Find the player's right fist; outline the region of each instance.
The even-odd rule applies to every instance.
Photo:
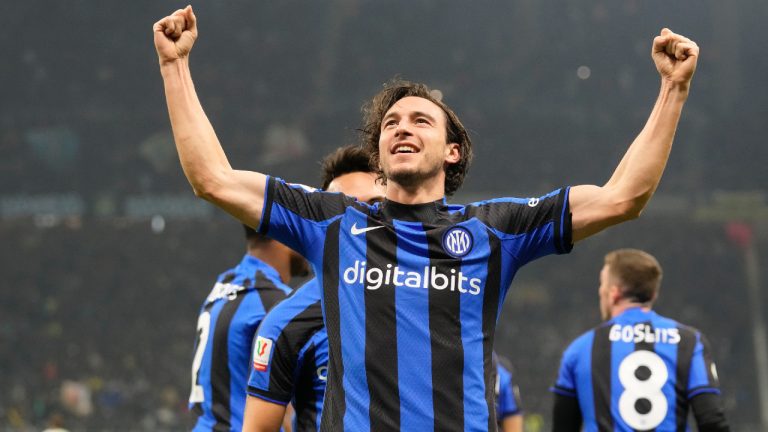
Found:
[[[175,61],[184,58],[188,56],[197,37],[197,31],[196,18],[191,6],[188,5],[185,9],[180,9],[156,22],[153,26],[154,40],[159,59],[161,64]]]

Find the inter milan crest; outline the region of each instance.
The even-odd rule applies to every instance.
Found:
[[[472,247],[473,243],[473,239],[471,234],[465,227],[457,226],[450,229],[443,235],[443,239],[442,241],[444,250],[450,255],[456,258],[461,258],[468,254]]]

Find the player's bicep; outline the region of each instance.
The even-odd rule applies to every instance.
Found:
[[[627,219],[627,203],[623,203],[618,200],[613,189],[609,187],[602,187],[594,185],[581,185],[571,187],[569,197],[569,205],[571,213],[572,233],[572,239],[574,243],[584,239]]]
[[[205,198],[220,207],[243,223],[251,227],[258,227],[260,222],[264,204],[265,193],[267,182],[267,176],[258,172],[238,170],[231,170],[229,174],[219,180],[220,184],[212,189],[212,193]]]
[[[276,432],[280,430],[286,410],[286,406],[268,401],[260,398],[249,395],[247,398],[243,422],[243,432]]]

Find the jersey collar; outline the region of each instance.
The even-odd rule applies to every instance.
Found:
[[[445,198],[431,202],[419,204],[404,204],[385,199],[381,205],[384,216],[390,219],[419,222],[434,221],[443,216],[447,211],[447,203]]]
[[[246,253],[238,266],[247,274],[254,274],[258,271],[260,271],[269,278],[274,280],[281,281],[280,275],[274,268],[260,260],[247,253]]]

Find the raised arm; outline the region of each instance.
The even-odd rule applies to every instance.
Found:
[[[569,199],[572,216],[573,242],[581,240],[618,223],[638,217],[657,188],[667,162],[683,106],[688,96],[690,83],[696,68],[700,48],[692,41],[665,28],[653,41],[652,56],[661,78],[660,93],[645,126],[630,146],[607,183],[602,186],[582,185],[571,188]]]
[[[156,22],[153,27],[154,41],[157,51],[174,138],[183,170],[196,195],[205,199],[220,207],[250,227],[258,227],[263,205],[266,176],[260,173],[235,170],[230,165],[212,126],[204,111],[195,91],[189,67],[189,54],[198,34],[196,17],[190,5]]]

